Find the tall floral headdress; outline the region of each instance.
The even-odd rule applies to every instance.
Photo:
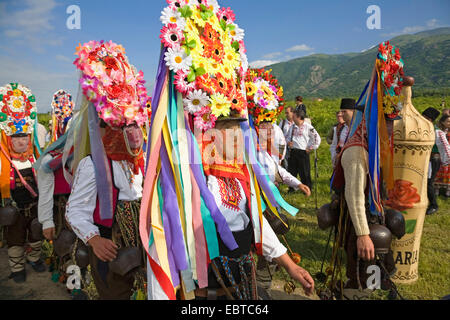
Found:
[[[404,64],[400,54],[399,49],[391,45],[388,41],[380,44],[376,64],[379,77],[381,78],[383,102],[384,112],[388,118],[395,119],[402,109],[401,97],[400,96],[403,88]]]
[[[184,107],[194,118],[195,127],[205,130],[215,127],[216,119],[226,117],[235,116],[247,118],[247,110],[244,86],[244,79],[248,66],[245,47],[243,42],[244,32],[235,22],[235,15],[231,9],[220,8],[216,0],[200,0],[180,1],[168,0],[169,6],[162,11],[161,21],[165,25],[161,30],[160,37],[163,45],[166,49],[165,58],[166,66],[175,73],[174,80],[177,91],[182,94]]]
[[[80,80],[83,92],[87,99],[94,104],[99,115],[107,124],[113,127],[120,127],[135,122],[141,126],[147,119],[147,114],[146,105],[148,98],[142,71],[138,72],[134,66],[129,63],[123,47],[110,41],[106,42],[91,41],[78,47],[76,53],[78,57],[74,63],[82,73]]]
[[[18,83],[10,83],[0,88],[0,129],[8,136],[23,133],[28,134],[32,134],[37,116],[36,107],[36,100],[30,89]]]
[[[147,165],[143,196],[141,204],[140,233],[151,267],[147,271],[153,274],[163,292],[159,297],[176,298],[176,290],[181,286],[187,292],[192,292],[196,286],[203,288],[208,287],[208,263],[219,256],[218,235],[230,251],[238,247],[225,218],[220,211],[207,183],[207,169],[204,165],[204,142],[208,143],[206,136],[214,130],[202,136],[201,132],[214,128],[216,121],[224,119],[248,119],[245,79],[248,67],[243,38],[245,32],[236,25],[234,12],[229,8],[220,8],[216,0],[168,0],[169,6],[162,11],[161,21],[164,25],[160,34],[162,45],[152,103],[151,137],[147,154]],[[255,204],[251,211],[256,249],[261,254],[262,246],[262,195],[275,207],[281,206],[294,215],[298,210],[283,204],[280,195],[257,160],[253,136],[249,135],[245,140],[244,164],[239,164],[238,172],[248,177],[248,188]],[[242,132],[253,133],[248,121],[240,121]]]
[[[72,119],[73,113],[74,104],[73,100],[72,95],[63,90],[59,90],[53,95],[52,106],[52,142],[56,141],[59,137],[61,135],[65,132],[68,122]]]
[[[262,122],[275,122],[280,114],[284,109],[283,89],[279,84],[277,79],[271,74],[271,70],[259,69],[250,69],[245,79],[246,83],[247,100],[249,113],[253,118],[254,123],[258,126]]]

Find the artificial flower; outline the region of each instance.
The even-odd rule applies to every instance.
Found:
[[[170,24],[176,24],[180,29],[184,29],[186,24],[186,23],[185,19],[181,16],[180,12],[174,8],[167,7],[160,13],[162,14],[160,18],[161,22],[166,26]]]
[[[178,91],[185,95],[194,90],[195,88],[195,82],[189,82],[187,78],[189,73],[182,70],[180,70],[175,76],[175,80],[174,82]]]
[[[215,124],[217,120],[217,117],[213,114],[212,114],[210,109],[206,107],[205,107],[195,114],[194,123],[194,125],[199,129],[203,131],[206,131],[211,129],[215,127]]]
[[[211,96],[211,110],[212,114],[216,116],[218,118],[221,116],[227,116],[230,114],[231,108],[231,104],[229,100],[223,95],[220,93]]]
[[[231,24],[235,27],[234,28],[230,30],[230,35],[233,41],[238,41],[238,42],[243,40],[245,35],[245,31],[243,29],[239,28],[237,24]]]
[[[188,93],[185,99],[183,99],[184,105],[185,110],[192,114],[194,114],[200,111],[201,109],[209,104],[209,98],[207,94],[201,90],[195,90],[189,93]]]
[[[217,14],[217,18],[220,20],[224,20],[227,24],[232,23],[236,20],[235,15],[233,11],[228,7],[229,8],[222,8],[218,10]]]
[[[162,28],[160,37],[165,47],[169,47],[172,48],[175,46],[180,46],[182,41],[184,41],[184,36],[182,30],[178,28],[179,27],[175,24],[167,24],[169,25]]]
[[[168,48],[167,52],[165,54],[165,60],[170,70],[177,72],[181,70],[187,72],[192,64],[192,57],[187,55],[185,51],[185,50],[180,47],[175,47],[173,48]]]

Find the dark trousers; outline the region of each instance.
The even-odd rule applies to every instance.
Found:
[[[32,243],[40,241],[32,238],[31,229],[30,230],[31,223],[37,216],[37,204],[30,209],[31,215],[29,216],[25,216],[24,212],[20,212],[15,224],[6,228],[6,240],[9,247],[18,246],[23,247],[27,242]]]
[[[432,170],[431,177],[428,181],[427,186],[427,193],[429,202],[429,206],[427,207],[431,208],[438,209],[437,198],[435,191],[434,182],[434,181],[439,170],[441,165],[441,161],[440,158],[436,158],[432,157],[430,161],[431,163],[431,168]]]
[[[290,149],[290,156],[288,162],[288,169],[289,173],[295,177],[300,175],[300,179],[302,183],[306,185],[312,190],[312,183],[310,169],[311,171],[310,160],[310,156],[305,150],[295,149]]]

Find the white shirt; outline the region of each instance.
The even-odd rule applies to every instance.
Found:
[[[436,144],[438,148],[441,160],[443,166],[450,164],[450,145],[446,137],[446,133],[440,129],[436,129]]]
[[[248,225],[250,220],[246,213],[247,209],[247,200],[243,189],[238,179],[228,179],[230,184],[234,189],[233,194],[226,195],[233,201],[223,201],[222,195],[225,193],[218,180],[215,176],[209,176],[207,179],[208,187],[214,196],[217,206],[226,220],[229,227],[232,232],[237,232],[245,230]],[[263,215],[263,241],[263,255],[269,262],[281,256],[287,252],[287,250],[281,243]]]
[[[348,124],[345,124],[341,132],[341,134],[339,138],[337,136],[337,126],[334,127],[334,132],[332,144],[330,146],[331,159],[334,166],[337,153],[336,155],[336,150],[338,146],[342,148],[343,148],[347,139],[349,133],[349,129],[347,125]]]
[[[81,160],[76,171],[71,194],[67,203],[66,212],[66,220],[80,239],[86,244],[93,236],[100,235],[98,227],[94,225],[93,214],[96,207],[97,191],[94,165],[90,156]],[[128,177],[130,173],[125,171],[121,164],[122,161],[112,161],[114,180],[115,185],[119,190],[119,195],[118,200],[127,201],[139,200],[142,196],[142,189],[143,177],[141,172],[135,176],[131,186],[130,185]],[[124,168],[127,168],[127,163],[123,161]]]
[[[41,168],[37,169],[38,188],[39,192],[38,207],[38,217],[39,221],[43,226],[43,230],[55,227],[53,219],[53,200],[55,181],[53,172],[48,173],[42,169],[43,164],[48,162],[52,160],[52,156],[48,154],[43,157]]]
[[[294,124],[290,129],[286,140],[289,144],[289,142],[293,142],[293,149],[297,149],[304,150],[311,148],[315,151],[320,146],[321,140],[320,136],[311,124],[305,122],[299,127]]]
[[[281,154],[281,158],[279,158],[277,154],[272,155],[273,159],[278,163],[282,163],[280,162],[285,158],[286,154],[287,145],[285,137],[283,132],[280,127],[274,124],[273,126],[274,134],[274,141],[275,147],[278,153],[280,152],[280,149],[283,149],[283,153]]]
[[[282,167],[269,155],[267,151],[261,151],[257,153],[258,160],[263,167],[264,167],[269,178],[274,184],[276,180],[276,176],[277,170],[283,182],[283,183],[296,190],[299,190],[299,185],[302,183],[298,179],[291,175],[287,170]]]
[[[294,124],[292,120],[290,123],[287,119],[285,119],[281,121],[279,125],[278,125],[280,129],[282,129],[284,135],[287,140],[288,133],[292,125]]]

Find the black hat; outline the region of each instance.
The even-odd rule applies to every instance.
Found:
[[[430,107],[431,108],[427,108],[422,114],[424,116],[432,120],[433,123],[439,116],[440,114],[440,112],[434,108]]]
[[[354,110],[356,109],[356,101],[353,99],[345,98],[341,100],[341,104],[340,108],[341,110],[345,109]]]

